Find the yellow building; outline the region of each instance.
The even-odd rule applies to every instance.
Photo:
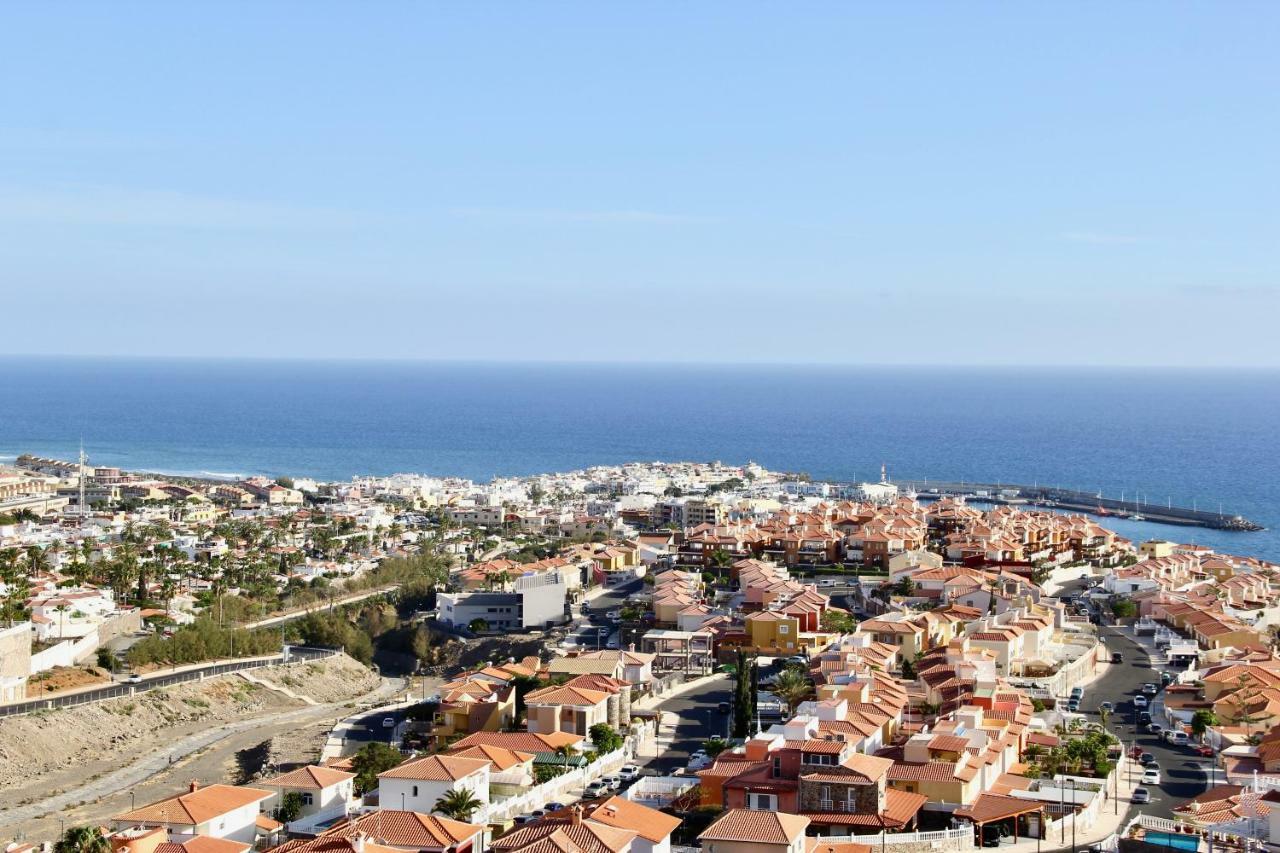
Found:
[[[746,626],[751,639],[751,644],[759,651],[774,650],[779,653],[794,654],[801,648],[799,620],[795,617],[772,611],[759,611],[746,617]]]

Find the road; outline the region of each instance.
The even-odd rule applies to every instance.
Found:
[[[1117,710],[1109,716],[1108,726],[1112,733],[1122,739],[1127,750],[1135,744],[1155,756],[1162,774],[1162,783],[1158,786],[1147,786],[1152,792],[1151,804],[1133,807],[1130,811],[1166,818],[1172,817],[1172,808],[1201,793],[1207,788],[1209,777],[1202,768],[1212,765],[1212,759],[1196,756],[1189,747],[1176,747],[1138,728],[1132,700],[1146,683],[1159,683],[1161,669],[1151,667],[1146,650],[1121,628],[1103,626],[1099,630],[1109,649],[1123,653],[1124,663],[1110,665],[1106,674],[1093,684],[1085,689],[1081,709],[1094,719],[1098,719],[1097,708],[1104,701],[1112,702]]]
[[[716,735],[727,735],[732,716],[719,713],[717,704],[731,699],[733,681],[728,678],[720,678],[691,689],[660,704],[658,708],[666,714],[678,715],[674,728],[664,725],[657,735],[662,746],[658,757],[650,759],[644,765],[659,775],[669,775],[672,771],[687,765],[691,753],[702,747],[706,740]]]

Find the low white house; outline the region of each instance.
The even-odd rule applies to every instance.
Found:
[[[255,844],[258,834],[257,822],[261,803],[273,796],[272,791],[219,784],[202,787],[192,781],[188,792],[127,811],[112,819],[112,828],[119,830],[133,827],[164,828],[175,842],[180,843],[193,836],[205,836]]]
[[[258,787],[271,792],[274,796],[263,804],[263,810],[269,812],[281,806],[287,794],[294,793],[299,795],[301,806],[298,816],[290,825],[291,831],[296,831],[295,824],[314,824],[317,818],[323,820],[347,814],[354,804],[353,773],[321,766],[305,766],[254,784]]]
[[[412,759],[379,775],[378,799],[380,807],[427,813],[434,812],[437,801],[450,791],[467,790],[483,804],[488,805],[491,762],[479,759],[441,755],[431,755]]]

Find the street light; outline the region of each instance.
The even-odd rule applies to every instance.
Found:
[[[1072,816],[1072,853],[1076,853],[1076,825],[1077,821],[1075,820],[1076,812],[1076,781],[1073,777],[1068,780],[1071,784],[1073,793],[1072,804],[1073,813]]]

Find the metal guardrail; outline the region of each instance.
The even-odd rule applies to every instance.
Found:
[[[0,717],[24,715],[49,710],[92,704],[183,683],[245,670],[260,668],[289,662],[322,659],[339,654],[338,650],[290,646],[287,652],[276,656],[224,662],[145,678],[139,683],[117,683],[107,687],[59,696],[28,700],[0,705]]]

